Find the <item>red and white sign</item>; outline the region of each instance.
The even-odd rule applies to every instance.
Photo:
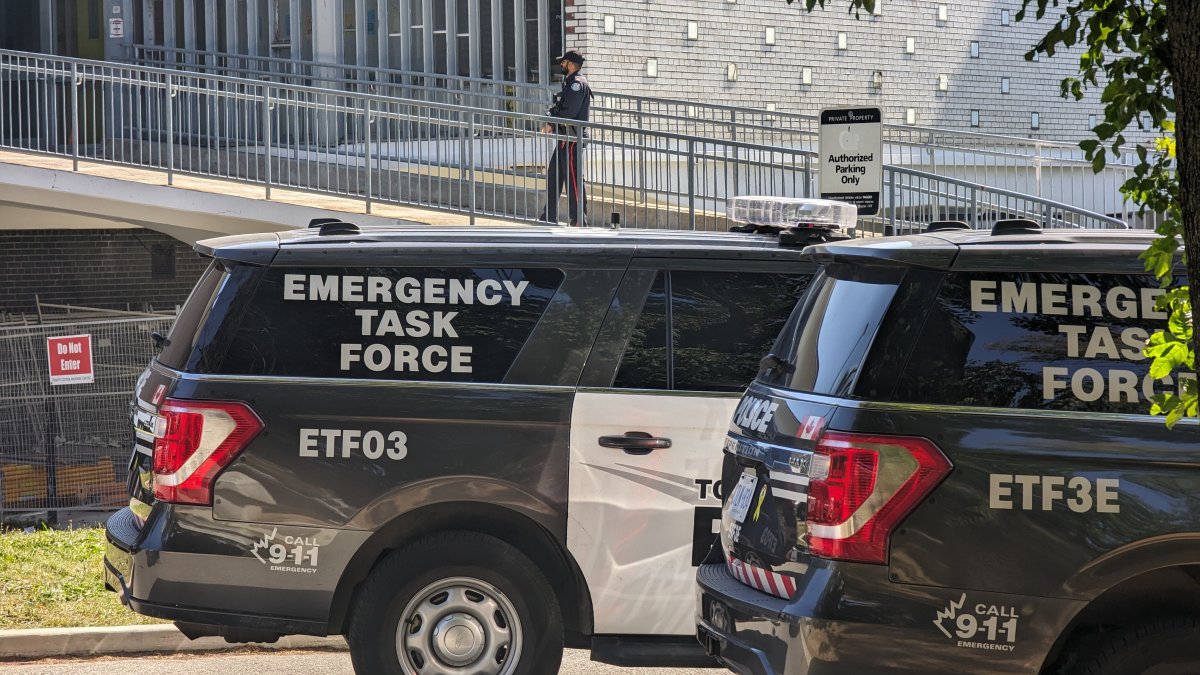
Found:
[[[94,383],[94,374],[92,356],[92,339],[90,335],[76,335],[74,336],[52,337],[47,338],[50,381],[51,385]]]

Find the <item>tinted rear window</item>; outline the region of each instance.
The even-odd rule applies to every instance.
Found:
[[[218,371],[223,374],[501,383],[564,278],[558,269],[470,268],[378,268],[273,268],[265,272],[237,326]]]
[[[159,362],[174,369],[192,372],[211,372],[218,366],[224,353],[223,346],[218,337],[235,317],[229,316],[240,294],[243,298],[262,268],[232,264],[215,259],[197,283],[168,334],[168,340],[157,358]]]
[[[1166,316],[1153,305],[1161,292],[1155,279],[1146,275],[1039,273],[948,273],[900,380],[895,398],[906,402],[996,407],[1146,414],[1153,394],[1175,392],[1174,380],[1160,384],[1149,377],[1149,360],[1141,353],[1148,335],[1166,326]]]
[[[893,299],[904,272],[902,268],[856,266],[833,263],[825,268],[799,302],[768,355],[760,364],[759,381],[769,385],[798,391],[841,396],[850,394],[858,377],[866,353]]]

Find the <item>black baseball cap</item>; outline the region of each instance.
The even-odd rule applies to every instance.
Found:
[[[555,62],[559,62],[565,60],[572,62],[578,65],[582,65],[585,61],[585,57],[576,50],[567,50],[560,56],[555,59]]]

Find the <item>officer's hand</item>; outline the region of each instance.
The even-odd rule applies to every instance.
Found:
[[[553,129],[550,123],[545,123],[541,129],[542,134],[543,133],[550,133],[554,130]]]

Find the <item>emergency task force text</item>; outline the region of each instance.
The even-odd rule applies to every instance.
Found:
[[[364,307],[352,310],[353,331],[365,338],[401,338],[401,340],[344,342],[339,345],[339,370],[349,372],[359,364],[372,372],[391,371],[401,373],[472,373],[472,345],[453,344],[461,337],[454,323],[459,311],[447,309],[393,309]],[[284,278],[283,299],[287,301],[389,304],[405,305],[486,306],[506,305],[516,307],[521,305],[522,296],[529,284],[527,280],[428,278],[371,276],[286,274]],[[423,344],[415,344],[408,339],[421,339]],[[428,344],[426,338],[443,342]]]
[[[1151,331],[1136,326],[1104,325],[1139,319],[1161,321],[1168,319],[1166,313],[1156,308],[1156,302],[1164,291],[1158,288],[1133,288],[1120,286],[1104,289],[1084,284],[1049,283],[972,280],[970,284],[970,307],[972,312],[1030,314],[1056,317],[1078,317],[1091,319],[1077,322],[1064,318],[1057,326],[1057,334],[1066,337],[1066,350],[1058,359],[1138,363],[1148,361],[1143,352]],[[1113,403],[1129,403],[1149,400],[1158,393],[1158,381],[1151,377],[1147,368],[1138,369],[1077,367],[1072,366],[1048,365],[1041,367],[1042,399],[1050,401],[1065,393],[1083,402],[1106,400]],[[1160,381],[1164,387],[1178,386],[1175,381],[1168,377]]]

